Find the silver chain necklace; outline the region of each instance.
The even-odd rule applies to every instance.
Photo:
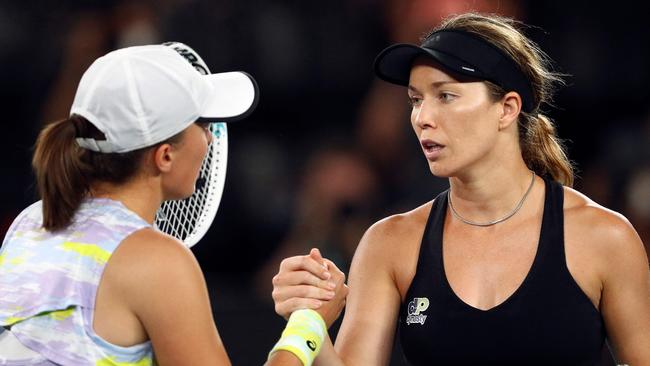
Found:
[[[501,218],[493,221],[483,223],[475,222],[468,220],[464,218],[454,209],[451,198],[451,187],[448,192],[448,196],[449,206],[453,215],[458,219],[464,223],[475,226],[484,227],[491,226],[504,221],[510,218],[518,212],[522,207],[524,202],[532,189],[534,183],[535,173],[531,171],[532,175],[530,184],[527,190],[513,211]]]

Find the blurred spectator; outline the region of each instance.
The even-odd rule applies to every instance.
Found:
[[[581,189],[588,195],[593,194],[597,202],[620,212],[628,218],[638,232],[647,248],[650,244],[650,122],[650,114],[643,119],[613,120],[607,127],[597,140],[599,150],[595,151],[594,157],[598,164],[592,164],[585,170],[581,185]]]
[[[54,82],[44,103],[42,121],[47,122],[67,117],[80,78],[83,73],[94,60],[113,49],[145,44],[161,43],[157,23],[159,16],[156,11],[155,3],[151,1],[134,1],[120,0],[112,2],[110,7],[101,6],[85,7],[76,10],[70,18],[70,23],[65,42],[62,46],[63,55],[60,70]]]
[[[30,2],[0,2],[0,76],[3,86],[0,96],[4,107],[6,124],[5,133],[13,138],[1,145],[3,156],[13,156],[7,163],[7,168],[11,173],[12,179],[2,179],[2,206],[0,210],[0,234],[4,234],[7,227],[23,206],[36,200],[30,168],[31,150],[41,124],[67,116],[80,76],[93,60],[110,50],[127,45],[158,42],[157,23],[160,17],[160,10],[173,0],[166,0],[161,2],[113,0],[105,1],[94,0],[81,2],[56,1]]]
[[[335,261],[342,270],[347,270],[359,240],[364,232],[382,213],[379,206],[377,178],[369,165],[352,149],[341,147],[325,147],[316,151],[304,166],[292,211],[293,215],[288,233],[281,244],[257,274],[257,286],[261,298],[270,301],[271,279],[276,272],[282,258],[308,252],[311,247],[317,247],[329,258]]]

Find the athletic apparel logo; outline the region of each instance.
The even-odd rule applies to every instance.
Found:
[[[306,343],[307,346],[310,350],[315,351],[317,347],[316,343],[310,340],[309,339]]]
[[[407,325],[418,323],[422,325],[425,323],[427,316],[420,313],[427,310],[429,306],[429,302],[428,298],[424,297],[422,298],[415,298],[410,302],[409,302],[407,310],[408,314],[406,321]]]
[[[162,44],[165,45],[170,46],[188,61],[197,71],[203,75],[207,75],[210,74],[203,62],[199,60],[198,56],[191,51],[191,50],[186,48],[187,46],[180,44],[175,43],[177,42],[167,42]]]

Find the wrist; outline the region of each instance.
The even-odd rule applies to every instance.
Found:
[[[322,317],[316,311],[308,309],[301,309],[292,313],[280,339],[269,353],[269,357],[274,353],[280,350],[284,350],[292,353],[301,360],[304,366],[311,366],[314,360],[320,351],[322,345],[327,335],[327,327]]]

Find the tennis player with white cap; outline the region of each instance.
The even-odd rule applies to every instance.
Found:
[[[242,72],[208,74],[206,65],[191,48],[179,43],[131,47],[113,51],[95,61],[84,74],[79,84],[69,118],[49,124],[40,133],[34,153],[33,164],[41,200],[26,208],[14,221],[7,233],[0,250],[0,363],[4,365],[230,365],[213,319],[205,281],[194,256],[181,241],[158,230],[152,225],[162,201],[184,199],[194,192],[203,159],[213,138],[209,123],[229,122],[244,118],[255,108],[258,98],[257,85],[251,76]],[[346,291],[341,273],[329,268],[333,280],[338,280],[337,296],[318,312],[307,310],[296,312],[271,355],[269,365],[302,365],[313,360],[327,331],[326,324],[331,324],[340,311]]]

